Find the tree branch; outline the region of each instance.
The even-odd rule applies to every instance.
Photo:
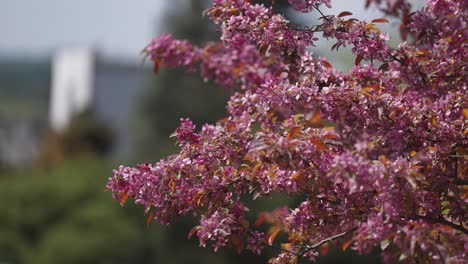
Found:
[[[285,249],[271,245],[265,242],[263,244],[268,247],[273,249],[282,251],[287,252],[291,254],[296,255],[298,257],[302,256],[300,254],[300,253]]]
[[[436,219],[424,216],[419,216],[418,214],[417,218],[433,224],[440,224],[448,226],[456,230],[460,231],[465,234],[468,234],[467,230],[463,227],[463,224],[459,225],[457,225],[453,223],[448,221],[441,217],[437,218]]]
[[[465,185],[468,185],[468,180],[464,179],[456,178],[455,180],[455,184],[458,185],[463,185],[461,186]]]
[[[319,6],[314,6],[315,9],[321,14],[323,18],[327,20],[329,23],[330,21],[330,20],[328,16],[324,15],[324,13],[317,7]]]
[[[274,246],[267,243],[263,243],[264,245],[273,249],[282,251],[287,252],[291,254],[293,254],[300,258],[307,252],[311,250],[314,250],[318,248],[324,244],[343,237],[357,230],[357,226],[339,234],[329,237],[318,242],[310,246],[306,247],[302,250],[298,252],[293,251]]]
[[[324,244],[332,241],[343,237],[357,230],[357,227],[353,227],[353,228],[341,233],[330,237],[322,240],[316,243],[311,246],[305,248],[305,249],[302,253],[301,251],[301,255],[311,250],[314,250],[318,248]]]

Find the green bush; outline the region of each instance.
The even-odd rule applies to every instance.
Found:
[[[73,161],[68,161],[56,167],[49,169],[38,169],[3,175],[0,179],[0,202],[2,206],[0,213],[0,263],[132,263],[136,260],[147,260],[156,259],[157,253],[156,245],[157,239],[153,241],[141,239],[150,233],[153,237],[158,235],[158,228],[147,228],[145,224],[145,218],[130,207],[123,210],[116,202],[109,198],[110,194],[103,191],[103,187],[111,171],[111,167],[103,160],[81,159]]]

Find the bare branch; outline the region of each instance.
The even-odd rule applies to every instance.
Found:
[[[448,226],[456,230],[460,231],[465,234],[468,234],[467,230],[466,230],[462,224],[461,225],[457,225],[444,219],[445,218],[440,217],[436,219],[424,216],[417,216],[417,218],[433,224],[440,224]]]
[[[305,248],[305,249],[302,253],[301,251],[301,255],[311,250],[314,250],[318,248],[324,244],[332,241],[343,237],[357,230],[357,227],[354,227],[344,232],[330,237],[322,240],[316,243],[311,246]]]

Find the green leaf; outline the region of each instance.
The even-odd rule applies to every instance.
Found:
[[[446,215],[450,212],[450,208],[447,208],[445,209],[440,213],[445,216]]]
[[[301,116],[301,114],[296,114],[294,117],[294,122],[297,122]]]

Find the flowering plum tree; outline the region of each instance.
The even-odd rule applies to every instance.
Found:
[[[206,124],[198,132],[190,120],[181,118],[181,124],[174,134],[181,151],[155,164],[141,164],[134,167],[118,167],[106,186],[122,205],[129,196],[146,208],[148,223],[153,219],[168,224],[175,216],[191,214],[200,221],[189,233],[198,237],[201,247],[211,243],[215,250],[226,245],[260,254],[266,246],[279,249],[277,257],[271,259],[270,263],[294,263],[315,258],[329,244],[366,253],[378,248],[385,262],[403,261],[410,263],[466,263],[468,256],[468,192],[467,165],[468,104],[466,79],[468,68],[466,63],[468,4],[467,0],[427,0],[426,7],[410,14],[411,5],[405,0],[367,0],[367,5],[376,5],[385,15],[401,19],[402,42],[396,47],[388,44],[389,36],[378,28],[379,23],[388,23],[387,18],[377,18],[369,22],[354,19],[350,12],[344,11],[336,15],[323,15],[321,5],[331,7],[330,0],[288,0],[297,12],[316,12],[320,17],[315,25],[304,27],[294,26],[270,8],[245,0],[215,0],[205,14],[221,27],[221,42],[198,47],[165,34],[154,39],[143,51],[154,61],[155,73],[161,66],[184,67],[189,71],[199,71],[202,77],[233,91],[227,106],[227,117],[214,124]],[[313,56],[314,44],[320,37],[330,40],[332,50],[349,45],[355,57],[355,66],[347,72],[336,70],[325,58]],[[245,200],[271,196],[275,193],[284,193],[301,201],[293,208],[280,207],[271,212],[259,212],[257,221],[248,221]]]

